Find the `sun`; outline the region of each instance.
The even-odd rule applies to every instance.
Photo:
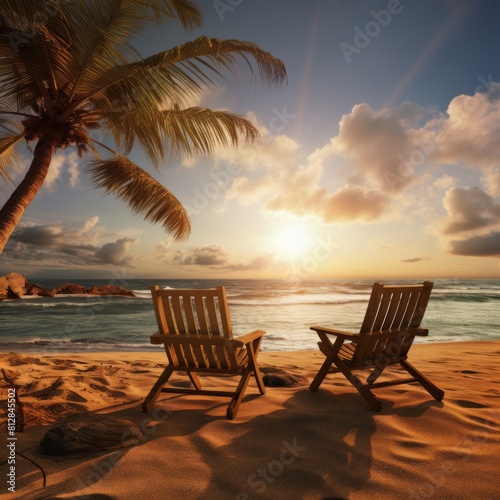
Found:
[[[301,225],[290,225],[280,228],[277,232],[274,241],[274,246],[277,252],[282,255],[292,257],[296,257],[304,253],[310,243],[310,233],[308,227]]]

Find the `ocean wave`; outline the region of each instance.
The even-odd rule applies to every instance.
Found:
[[[430,300],[435,301],[443,301],[466,302],[485,302],[496,301],[500,300],[500,294],[489,293],[487,294],[478,292],[463,294],[446,292],[444,293],[432,295]]]
[[[18,352],[37,352],[38,354],[49,353],[54,353],[59,351],[72,352],[90,351],[94,352],[103,351],[120,351],[157,350],[159,346],[151,345],[147,340],[143,343],[134,342],[121,342],[111,341],[107,342],[102,339],[75,339],[53,340],[48,339],[46,340],[31,340],[7,342],[0,342],[0,352],[7,352],[11,351]]]
[[[369,297],[365,296],[357,298],[346,296],[332,296],[326,295],[318,296],[310,295],[308,296],[292,296],[274,297],[267,299],[250,299],[240,300],[229,297],[228,302],[229,306],[241,306],[245,307],[250,306],[263,306],[267,307],[282,306],[320,305],[333,305],[340,304],[363,303],[367,303]]]

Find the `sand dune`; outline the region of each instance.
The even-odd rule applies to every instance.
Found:
[[[7,498],[170,499],[355,499],[500,499],[496,478],[500,461],[500,342],[465,342],[413,346],[410,360],[446,393],[442,403],[436,402],[419,386],[411,385],[380,389],[376,392],[384,401],[382,412],[375,414],[341,375],[330,375],[317,393],[310,393],[308,385],[324,358],[319,352],[263,352],[259,358],[264,372],[276,375],[285,374],[294,387],[269,387],[262,397],[252,382],[235,421],[225,419],[226,399],[162,394],[152,414],[144,415],[139,406],[164,365],[164,353],[128,353],[37,355],[0,354],[0,364],[15,381],[25,408],[26,429],[17,435],[16,449],[41,465],[47,473],[47,486],[43,489],[40,471],[20,457],[16,458],[16,493],[7,493],[5,481],[1,487]],[[38,453],[37,446],[47,431],[57,424],[81,420],[100,422],[113,417],[127,418],[143,430],[143,438],[138,445],[109,452],[49,456]],[[209,378],[205,385],[232,386],[235,378]],[[7,394],[7,385],[2,383],[2,394]],[[186,383],[178,376],[175,383]]]

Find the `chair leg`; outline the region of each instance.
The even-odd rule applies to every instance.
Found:
[[[404,361],[400,361],[400,365],[406,369],[427,391],[430,395],[434,397],[437,401],[441,401],[444,396],[444,391],[440,389],[436,386],[421,373],[409,363],[403,360]]]
[[[309,387],[311,391],[316,391],[320,386],[325,377],[328,373],[335,357],[336,353],[333,349],[331,349],[324,362],[311,383]]]
[[[379,412],[382,406],[382,402],[374,395],[366,385],[362,383],[360,379],[355,375],[352,372],[346,364],[342,360],[337,360],[336,364],[337,366],[347,379],[357,390],[360,394],[368,403],[373,410]]]
[[[147,413],[152,410],[160,394],[161,390],[173,372],[173,368],[169,365],[168,365],[160,376],[147,396],[144,401],[142,407],[143,412]]]
[[[187,372],[189,379],[190,377],[191,382],[197,391],[202,389],[202,385],[200,380],[196,373],[192,372]]]
[[[259,390],[262,395],[266,392],[265,386],[262,378],[259,366],[257,362],[257,353],[259,352],[262,336],[253,342],[247,345],[247,350],[249,358],[249,364],[251,367]]]
[[[374,383],[380,376],[386,367],[382,367],[376,367],[370,374],[367,378],[366,380],[368,385],[370,385]]]
[[[226,415],[229,420],[233,420],[236,416],[240,405],[244,395],[246,387],[249,381],[251,374],[252,370],[250,363],[242,374],[240,381],[236,390],[228,407]]]

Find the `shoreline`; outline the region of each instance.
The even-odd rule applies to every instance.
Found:
[[[44,344],[40,344],[41,349],[33,348],[18,350],[7,349],[0,347],[0,355],[11,353],[22,355],[54,356],[61,355],[90,355],[97,354],[108,355],[134,353],[139,353],[149,355],[154,355],[159,354],[164,355],[164,350],[160,347],[150,344],[144,344],[149,347],[142,349],[117,349],[112,346],[107,350],[94,350],[90,349],[82,350],[58,349],[55,346],[53,352],[43,349]],[[412,349],[416,346],[426,346],[448,344],[478,343],[489,342],[496,342],[500,343],[500,339],[472,339],[444,341],[440,340],[433,340],[429,337],[424,339],[416,337]],[[261,356],[263,353],[270,354],[274,353],[279,354],[283,353],[286,354],[315,352],[315,348],[303,348],[305,349],[287,350],[261,350]]]
[[[16,463],[16,493],[7,494],[5,498],[73,498],[84,494],[91,498],[136,499],[138,495],[161,499],[167,490],[171,498],[229,499],[278,498],[320,499],[334,496],[345,500],[418,498],[465,499],[464,491],[477,498],[495,498],[496,490],[493,478],[500,463],[500,391],[498,387],[500,340],[418,343],[410,349],[409,361],[445,392],[444,401],[438,403],[418,385],[404,385],[376,390],[383,403],[382,412],[374,413],[341,374],[329,375],[317,393],[310,392],[308,386],[325,357],[318,351],[262,351],[258,358],[263,373],[285,376],[297,383],[291,387],[268,387],[265,395],[259,397],[254,381],[250,382],[236,420],[225,419],[226,398],[161,394],[154,411],[145,415],[139,406],[166,363],[165,352],[141,352],[133,358],[129,352],[23,353],[0,353],[0,364],[15,380],[26,411],[26,429],[17,435],[17,450],[40,464],[47,472],[47,487],[42,489],[40,471],[19,457]],[[144,429],[144,439],[140,444],[113,451],[53,456],[41,455],[36,447],[48,429],[67,422],[95,422],[117,417],[127,419]],[[233,387],[238,379],[206,377],[206,386]],[[174,376],[174,384],[185,387],[187,377]],[[2,382],[2,410],[7,388]],[[5,482],[0,492],[8,493]]]

